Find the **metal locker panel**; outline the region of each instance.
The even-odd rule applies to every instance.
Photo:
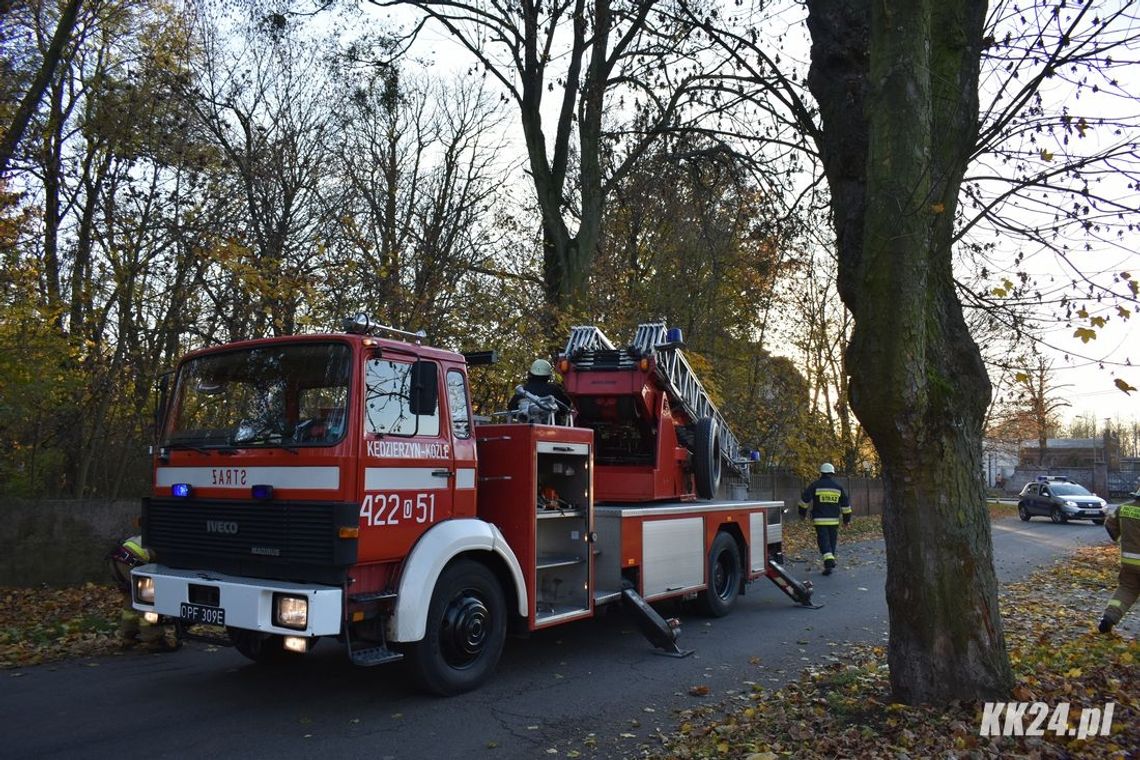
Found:
[[[704,527],[702,517],[645,521],[642,530],[643,563],[642,567],[644,596],[648,598],[670,592],[702,585],[705,574]]]
[[[773,540],[773,534],[765,535],[765,516],[763,512],[754,512],[749,515],[751,557],[750,564],[751,573],[765,572],[765,546]],[[778,529],[783,526],[773,526]],[[779,537],[774,538],[777,542]]]

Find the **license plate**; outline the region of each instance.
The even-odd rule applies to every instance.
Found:
[[[225,609],[189,603],[180,603],[180,617],[184,623],[225,626]]]

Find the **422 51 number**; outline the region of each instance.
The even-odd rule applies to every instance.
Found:
[[[367,526],[395,525],[410,521],[421,524],[435,522],[435,493],[418,493],[411,497],[393,493],[391,494],[366,494],[361,506],[360,517]]]

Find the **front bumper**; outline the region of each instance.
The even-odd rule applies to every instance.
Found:
[[[1067,518],[1074,519],[1104,519],[1106,515],[1104,509],[1093,507],[1075,507],[1063,506],[1062,511]]]
[[[152,578],[154,583],[154,604],[146,604],[132,599],[132,607],[141,612],[156,612],[161,615],[181,620],[182,603],[200,603],[201,593],[217,591],[217,604],[211,605],[225,610],[225,623],[227,627],[291,636],[315,636],[336,635],[341,632],[343,616],[343,594],[341,588],[314,584],[302,584],[232,576],[214,572],[174,569],[158,564],[147,564],[132,570],[132,577],[143,576]],[[273,624],[273,597],[276,592],[308,599],[308,619],[306,629],[286,628]]]

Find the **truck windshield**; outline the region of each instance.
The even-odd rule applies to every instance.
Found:
[[[286,447],[335,444],[344,436],[352,351],[347,345],[332,342],[269,346],[220,352],[195,358],[181,365],[161,446],[171,448],[236,447]]]

